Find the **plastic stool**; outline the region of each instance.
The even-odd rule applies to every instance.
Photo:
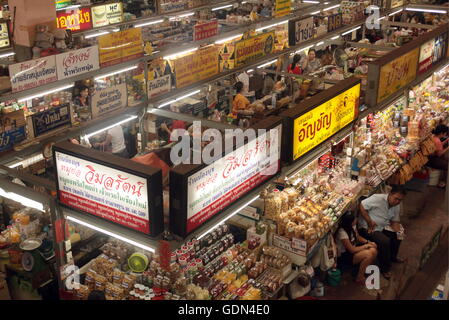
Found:
[[[441,171],[437,169],[429,168],[429,172],[430,172],[429,176],[429,180],[428,185],[431,186],[437,186],[439,182]]]

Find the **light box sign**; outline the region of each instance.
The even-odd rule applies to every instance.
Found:
[[[77,146],[74,148],[68,143],[54,145],[54,158],[57,176],[58,200],[64,205],[74,209],[97,217],[145,234],[156,235],[163,230],[161,173],[159,169],[149,168],[126,159],[122,159],[112,156],[105,157],[103,153]],[[142,168],[142,171],[133,171],[134,167]]]
[[[260,35],[256,36],[237,42],[235,48],[235,67],[239,67],[244,65],[252,61],[260,58],[270,54],[273,52],[274,46],[275,32],[268,32]]]
[[[12,92],[17,92],[34,88],[53,82],[57,81],[57,73],[55,55],[47,57],[41,58],[19,63],[13,64],[9,66],[9,71],[11,82]]]
[[[57,11],[57,16],[56,20],[57,24],[57,28],[62,29],[68,29],[74,32],[87,30],[92,29],[92,20],[91,11],[89,7],[85,7],[83,8],[77,8]]]
[[[89,47],[60,54],[56,56],[56,60],[58,76],[58,80],[64,79],[79,75],[92,71],[99,69],[98,46]]]
[[[419,47],[395,59],[381,67],[379,78],[379,85],[377,99],[377,104],[383,101],[399,90],[406,86],[416,78],[417,72],[417,68],[419,57],[420,49]]]
[[[289,20],[289,45],[294,46],[299,44],[312,38],[314,33],[314,17],[307,17],[309,18]]]
[[[178,193],[187,188],[186,209],[182,206],[177,215],[176,211],[177,196],[171,194],[170,214],[171,228],[174,233],[184,237],[202,225],[243,196],[277,173],[280,168],[280,144],[282,125],[277,125],[278,135],[270,135],[270,131],[260,135],[245,145],[197,171],[185,174],[180,179],[177,173],[171,173],[170,182],[174,193]],[[270,145],[273,153],[270,158]],[[172,212],[172,202],[174,206]]]
[[[295,119],[293,125],[293,160],[297,159],[324,142],[349,124],[355,119],[358,108],[360,95],[361,85],[358,84],[338,95],[308,112]]]
[[[91,102],[92,110],[92,118],[97,118],[102,116],[110,112],[125,108],[127,107],[127,87],[126,82],[112,87],[106,88],[100,90],[96,90],[92,98],[92,104]]]
[[[104,5],[94,6],[91,8],[92,12],[93,22],[93,27],[100,27],[109,25],[119,23],[123,21],[123,4],[120,2],[114,3]]]

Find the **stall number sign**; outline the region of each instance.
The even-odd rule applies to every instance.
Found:
[[[92,7],[93,27],[100,27],[122,22],[123,20],[123,6],[121,2],[117,2],[119,3],[114,3]]]
[[[79,158],[56,151],[55,154],[58,183],[58,194],[60,202],[79,211],[85,212],[135,230],[148,234],[150,230],[149,211],[149,202],[147,180],[141,177],[122,171],[101,165],[97,163]]]
[[[112,87],[99,90],[96,91],[92,98],[92,118],[97,118],[107,113],[121,109],[127,107],[127,87],[126,82]]]
[[[63,126],[67,125],[71,123],[70,110],[70,104],[66,104],[56,107],[52,107],[51,109],[40,112],[32,115],[32,120],[34,131],[34,136],[36,137]]]
[[[304,19],[298,20],[294,20],[289,22],[289,44],[292,46],[299,44],[312,38],[314,31],[314,17],[309,17]]]
[[[386,99],[399,90],[406,86],[416,78],[418,61],[419,59],[420,48],[417,48],[401,56],[386,64],[380,68],[379,81],[377,100],[378,103]]]
[[[56,56],[57,71],[58,75],[58,80],[64,79],[83,74],[91,71],[98,70],[99,68],[98,46],[93,46],[91,47],[84,48],[77,50],[71,51],[57,55]]]
[[[46,84],[57,81],[57,75],[55,55],[47,57],[41,58],[19,63],[13,64],[9,66],[9,71],[11,82],[12,92],[16,92],[30,89],[45,85]]]
[[[58,29],[68,29],[74,32],[92,29],[92,19],[91,12],[90,8],[78,8],[74,9],[63,10],[57,11],[57,16],[56,21]]]
[[[328,16],[328,32],[332,32],[342,27],[343,25],[342,13],[339,13],[335,14]]]
[[[272,176],[272,171],[266,171],[272,169],[271,164],[270,153],[267,149],[271,146],[278,146],[278,148],[272,150],[275,159],[279,160],[280,150],[280,140],[281,126],[277,126],[278,136],[272,135],[268,132],[259,136],[258,138],[230,153],[194,174],[188,177],[187,212],[187,234],[200,226],[222,210],[233,203],[249,191],[253,189]]]
[[[293,160],[297,159],[305,154],[331,137],[353,121],[356,115],[356,111],[358,108],[361,86],[358,84],[299,117],[294,120],[293,141]]]

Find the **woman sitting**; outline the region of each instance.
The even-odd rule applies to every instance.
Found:
[[[446,158],[446,154],[449,149],[449,146],[444,147],[448,143],[449,139],[448,137],[449,129],[446,125],[439,124],[432,132],[432,138],[435,145],[436,150],[434,154],[429,156],[429,160],[427,166],[444,172],[444,174],[440,175],[440,182],[438,186],[441,188],[445,188],[446,173],[448,169],[448,159]]]
[[[375,262],[377,255],[377,246],[374,242],[370,242],[359,235],[356,229],[356,218],[354,213],[348,211],[342,218],[341,225],[337,232],[336,237],[337,250],[338,254],[337,264],[350,266],[360,264],[359,270],[356,278],[356,282],[361,285],[365,285],[365,272],[367,267]]]

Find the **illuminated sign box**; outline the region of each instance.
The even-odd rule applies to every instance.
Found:
[[[88,6],[83,8],[77,8],[57,11],[57,16],[56,20],[57,24],[57,28],[62,29],[68,29],[74,32],[82,31],[92,29],[92,21],[91,10]]]
[[[105,153],[93,150],[66,142],[60,142],[53,147],[53,154],[56,171],[56,178],[59,202],[63,205],[84,213],[88,214],[138,232],[152,236],[158,236],[163,230],[162,191],[162,170],[140,164]]]

